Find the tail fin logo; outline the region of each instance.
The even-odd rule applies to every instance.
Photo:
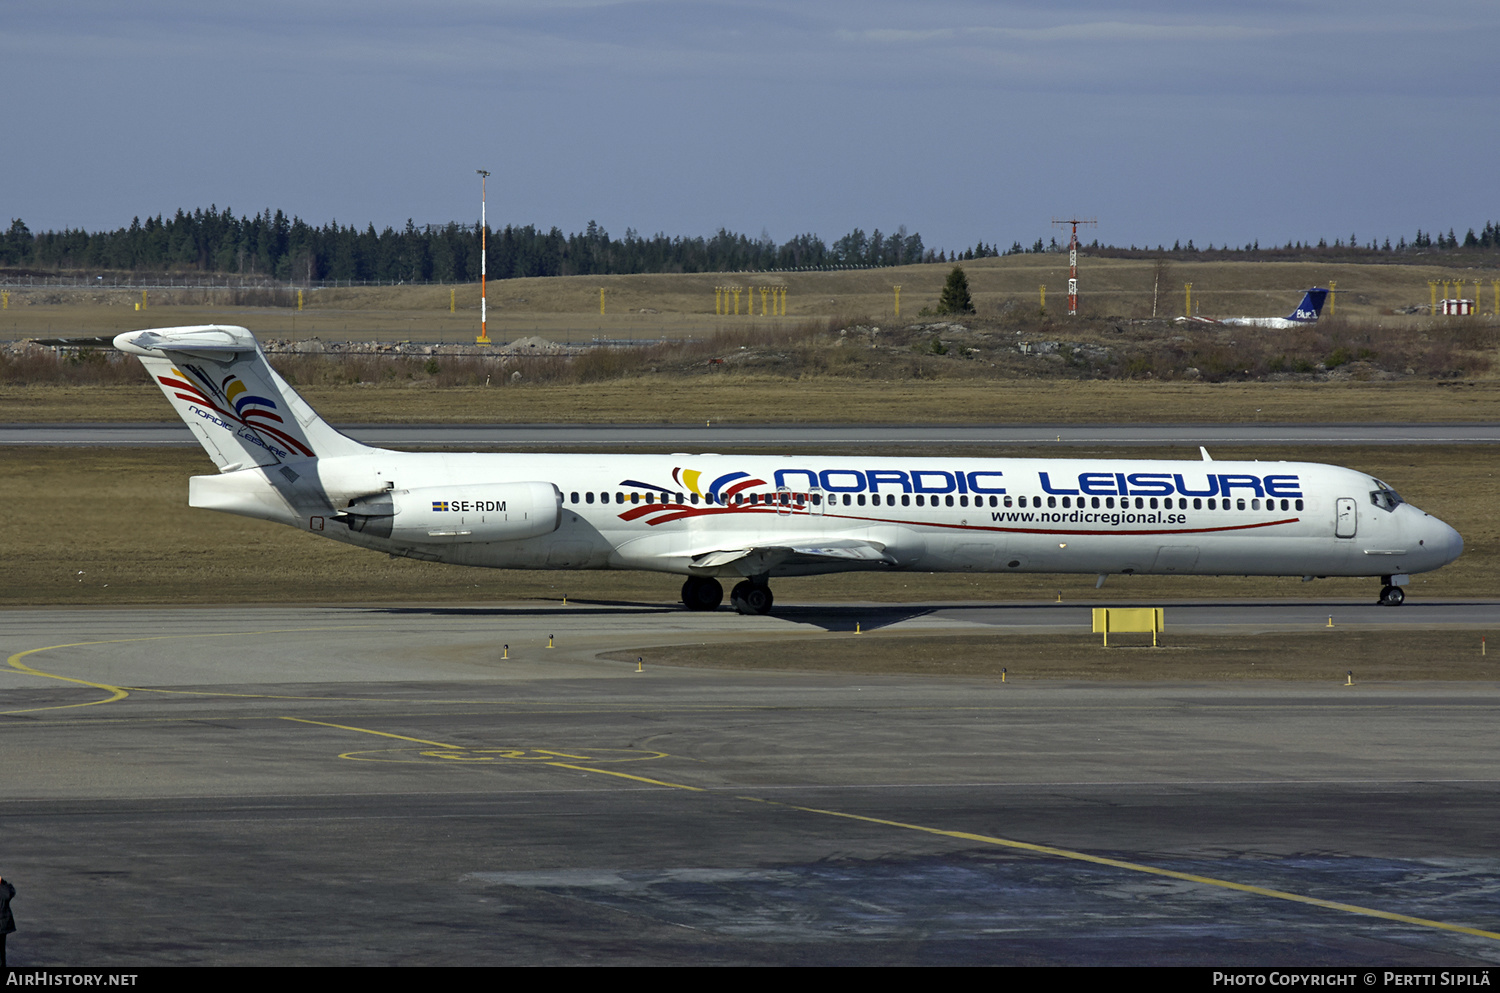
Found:
[[[1318,320],[1329,292],[1326,288],[1314,287],[1306,292],[1298,308],[1288,318],[1295,321],[1310,322]]]
[[[225,398],[242,418],[257,417],[281,423],[283,418],[274,413],[278,408],[275,402],[267,398],[250,394],[249,389],[239,377],[231,375],[225,378],[221,385]]]
[[[275,401],[252,393],[240,377],[230,374],[217,385],[201,369],[185,365],[190,375],[175,367],[171,369],[172,376],[158,376],[159,383],[174,397],[208,408],[224,419],[237,423],[255,435],[263,434],[275,439],[293,451],[307,457],[314,457],[314,453],[303,441],[271,425],[284,423]]]

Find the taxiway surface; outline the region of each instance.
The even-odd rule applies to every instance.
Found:
[[[0,749],[4,755],[0,870],[18,886],[11,964],[1090,963],[1459,965],[1500,963],[1500,852],[1492,816],[1500,797],[1500,685],[1478,684],[1124,686],[675,668],[600,660],[609,648],[766,639],[771,665],[781,633],[843,635],[847,618],[876,608],[789,606],[784,617],[695,614],[644,604],[481,607],[14,610],[0,613]],[[1076,625],[1087,610],[919,605],[882,615],[893,631]],[[1264,603],[1175,605],[1176,624],[1294,629],[1323,622],[1324,607]],[[1492,624],[1496,603],[1362,608],[1373,625]]]

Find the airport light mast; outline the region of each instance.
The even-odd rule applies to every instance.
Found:
[[[492,342],[487,334],[486,291],[487,249],[486,188],[489,172],[480,168],[477,172],[481,177],[481,333],[476,339],[476,344],[487,345]]]
[[[1070,263],[1070,276],[1068,284],[1068,312],[1071,317],[1077,314],[1078,283],[1077,278],[1077,251],[1078,247],[1077,228],[1079,224],[1096,225],[1096,219],[1080,219],[1076,218],[1062,219],[1054,218],[1052,222],[1054,226],[1071,225],[1071,237],[1069,245]]]

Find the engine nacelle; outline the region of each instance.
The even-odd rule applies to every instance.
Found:
[[[377,537],[417,543],[473,543],[514,541],[543,536],[557,530],[561,523],[562,495],[553,484],[545,481],[427,487],[391,491],[355,499],[337,519],[354,531]]]

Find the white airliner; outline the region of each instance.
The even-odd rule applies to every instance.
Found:
[[[271,521],[391,555],[494,568],[648,570],[685,576],[681,599],[690,610],[714,610],[724,598],[720,578],[735,581],[730,602],[743,614],[771,611],[770,578],[863,570],[1022,573],[1143,574],[1379,577],[1381,604],[1400,605],[1409,575],[1442,567],[1460,555],[1463,539],[1449,525],[1401,500],[1387,484],[1356,470],[1310,463],[1201,461],[772,456],[457,454],[398,452],[365,446],[335,431],[272,369],[251,332],[237,326],[198,326],[131,331],[113,338],[115,346],[138,357],[219,468],[219,475],[190,478],[189,505]]]
[[[1223,325],[1260,327],[1281,330],[1312,325],[1318,321],[1329,291],[1320,287],[1313,287],[1306,291],[1301,302],[1288,317],[1251,317],[1223,318],[1216,322]]]

